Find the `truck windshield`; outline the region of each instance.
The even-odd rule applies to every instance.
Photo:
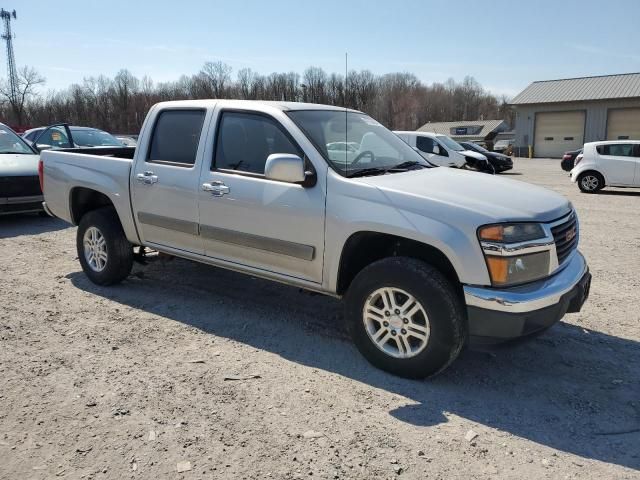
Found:
[[[455,151],[462,151],[466,149],[461,145],[449,137],[442,135],[443,136],[438,136],[437,139],[441,142],[448,148]]]
[[[105,146],[123,146],[123,143],[119,141],[109,133],[95,129],[71,129],[73,140],[76,145],[84,147]]]
[[[362,113],[333,110],[302,110],[286,112],[288,115],[305,134],[334,169],[343,176],[354,176],[358,174],[379,174],[405,170],[409,168],[429,167],[428,162],[392,132],[370,117]]]
[[[0,154],[26,154],[31,155],[35,153],[18,135],[6,127],[0,125]]]

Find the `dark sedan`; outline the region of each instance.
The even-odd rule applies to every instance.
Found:
[[[481,154],[486,157],[496,173],[500,173],[509,170],[513,168],[513,161],[509,156],[499,153],[490,151],[472,142],[457,142],[467,149]]]
[[[583,153],[583,149],[578,149],[580,150],[569,151],[564,154],[561,163],[561,168],[565,171],[571,171],[574,166],[575,159],[579,154]]]

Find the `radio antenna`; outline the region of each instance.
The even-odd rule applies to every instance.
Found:
[[[343,104],[345,111],[345,143],[344,147],[345,155],[345,168],[348,176],[348,122],[347,98],[348,88],[348,52],[345,52],[345,82],[344,89]]]

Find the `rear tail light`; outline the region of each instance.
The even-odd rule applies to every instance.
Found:
[[[574,167],[579,164],[582,159],[583,159],[583,155],[579,155],[575,158],[574,163]]]
[[[43,164],[43,160],[39,158],[38,169],[38,174],[39,178],[40,188],[43,194],[44,194],[44,187],[43,168],[44,170]]]
[[[564,154],[563,159],[563,160],[567,160],[571,158],[571,155],[569,154]]]

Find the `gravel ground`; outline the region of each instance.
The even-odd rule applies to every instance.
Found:
[[[55,219],[26,216],[0,219],[0,479],[83,479],[164,478],[204,479],[375,478],[640,478],[640,275],[640,190],[612,190],[596,195],[580,194],[554,160],[517,160],[511,178],[548,186],[570,197],[580,214],[582,229],[581,247],[594,275],[590,300],[581,313],[567,316],[565,321],[531,342],[487,353],[466,351],[450,369],[430,381],[407,381],[373,369],[346,339],[338,300],[178,259],[139,267],[124,284],[106,289],[91,284],[82,273],[75,252],[75,230]]]

